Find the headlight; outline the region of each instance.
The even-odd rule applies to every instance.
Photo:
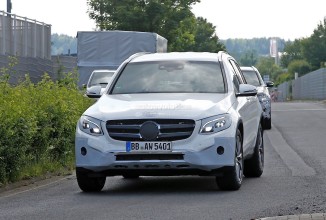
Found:
[[[267,101],[267,103],[270,102],[270,97],[263,93],[259,94],[257,96],[260,102],[266,103]]]
[[[97,119],[87,116],[82,116],[79,121],[79,129],[84,132],[88,134],[98,136],[103,134],[101,127],[101,121]]]
[[[229,114],[221,114],[223,115],[219,115],[203,119],[202,122],[202,126],[200,130],[200,133],[203,134],[210,134],[218,132],[226,129],[230,127],[231,125],[231,118]]]

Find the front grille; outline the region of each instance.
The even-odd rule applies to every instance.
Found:
[[[120,155],[116,155],[116,160],[119,161],[133,161],[138,160],[136,161],[145,160],[182,160],[184,159],[183,154],[122,154]]]
[[[106,126],[108,132],[111,138],[122,141],[144,141],[140,133],[140,129],[143,124],[148,121],[155,122],[158,126],[159,132],[157,137],[154,141],[173,141],[185,139],[191,136],[195,126],[195,121],[186,119],[131,119],[129,120],[113,120],[107,121]]]

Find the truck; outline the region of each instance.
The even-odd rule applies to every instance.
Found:
[[[77,65],[79,76],[78,85],[81,86],[87,83],[90,76],[93,71],[99,69],[103,69],[116,70],[123,61],[135,53],[141,52],[162,53],[167,52],[167,39],[161,36],[156,33],[148,32],[124,31],[115,30],[113,31],[81,31],[77,32]]]

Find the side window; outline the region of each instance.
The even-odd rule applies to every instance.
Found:
[[[233,82],[236,92],[239,92],[239,87],[240,83],[238,78],[235,73],[233,77]]]
[[[240,83],[242,84],[246,83],[246,81],[238,65],[234,60],[230,59],[230,62],[233,68],[236,73],[236,74],[240,79]]]
[[[230,67],[231,72],[232,70],[233,76],[233,80],[232,78],[234,86],[234,87],[237,93],[238,91],[239,93],[239,86],[241,83],[241,82],[238,75],[237,74],[231,62],[231,60],[228,60],[230,61],[226,64]]]

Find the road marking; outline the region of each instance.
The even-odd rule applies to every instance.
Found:
[[[315,170],[304,162],[304,161],[287,143],[278,129],[272,124],[272,129],[266,132],[267,135],[273,147],[280,156],[283,161],[286,165],[291,171],[292,172],[292,176],[312,176],[316,174]]]

